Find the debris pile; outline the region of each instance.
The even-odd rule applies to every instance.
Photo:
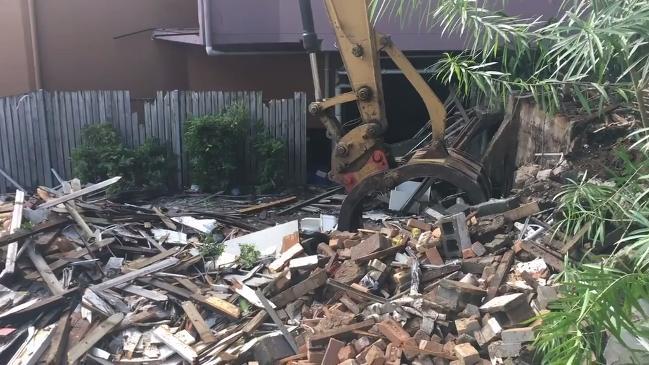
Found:
[[[279,206],[295,201],[294,197],[276,199],[226,213],[193,212],[110,202],[97,194],[120,179],[116,178],[82,188],[78,181],[65,182],[57,189],[39,188],[36,195],[24,198],[19,190],[12,201],[0,205],[0,217],[7,233],[0,236],[0,245],[6,248],[4,270],[0,276],[0,354],[9,364],[42,362],[50,364],[83,362],[133,364],[227,363],[288,364],[496,364],[514,358],[530,362],[537,316],[558,296],[550,277],[563,269],[563,256],[571,247],[558,247],[542,218],[547,216],[537,202],[516,197],[489,201],[473,207],[461,203],[440,212],[428,207],[424,216],[393,217],[383,214],[381,222],[367,221],[364,228],[352,233],[336,231],[334,216],[293,220],[260,230],[243,223],[244,214],[268,214],[268,209],[291,211]],[[257,253],[253,259],[242,260],[244,247]],[[324,195],[293,206],[316,204]]]

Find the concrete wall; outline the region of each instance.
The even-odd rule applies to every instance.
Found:
[[[34,87],[33,68],[29,27],[27,20],[27,1],[23,0],[0,0],[0,96],[19,94],[29,91]]]
[[[129,89],[136,98],[150,96],[155,90],[182,89],[187,87],[185,47],[162,42],[153,42],[149,31],[118,39],[114,37],[151,28],[164,27],[189,27],[198,25],[196,1],[181,0],[35,0],[36,29],[42,78],[42,88],[50,90],[107,89]],[[0,81],[0,95],[9,95],[27,91],[33,87],[33,74],[28,65],[31,55],[25,57],[26,49],[30,49],[29,36],[29,24],[26,11],[20,12],[27,0],[0,0]],[[24,35],[20,31],[21,27],[28,29]]]

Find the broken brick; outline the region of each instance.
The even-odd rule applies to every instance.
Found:
[[[463,318],[455,320],[455,324],[458,335],[466,334],[473,335],[474,331],[479,331],[481,328],[480,324],[478,320],[473,318]]]
[[[353,246],[351,249],[351,259],[354,260],[358,259],[378,251],[389,248],[391,245],[390,240],[384,236],[378,233],[377,233],[362,241],[357,245]]]
[[[444,261],[436,247],[431,247],[425,251],[425,254],[428,259],[432,265],[437,265],[439,266],[444,265]]]
[[[486,254],[487,252],[486,248],[479,242],[477,241],[472,244],[471,248],[477,257],[478,256],[482,256]]]
[[[478,352],[472,345],[468,343],[463,344],[455,345],[454,350],[455,354],[458,358],[459,364],[462,365],[474,365],[480,362],[480,357]]]
[[[518,343],[531,342],[535,340],[535,334],[533,328],[529,327],[524,327],[522,328],[516,328],[504,330],[502,331],[501,336],[502,341],[506,343]]]

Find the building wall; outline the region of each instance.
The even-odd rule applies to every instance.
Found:
[[[117,39],[121,35],[159,27],[194,27],[198,24],[196,2],[184,0],[35,0],[36,30],[42,78],[42,88],[50,90],[107,89],[129,89],[135,97],[150,97],[155,90],[182,89],[187,87],[185,47],[151,40],[151,32],[147,31]],[[24,92],[34,88],[33,80],[33,71],[29,67],[31,53],[24,55],[29,48],[29,26],[25,4],[27,0],[0,0],[0,79],[0,95],[9,95]],[[27,27],[25,33],[19,31],[21,27]],[[20,8],[25,8],[21,17]]]
[[[0,96],[4,96],[25,93],[34,87],[33,68],[29,27],[27,19],[27,1],[23,0],[0,0]]]
[[[309,62],[307,54],[265,55],[254,55],[218,56],[208,57],[202,47],[193,47],[187,50],[188,87],[192,90],[221,90],[225,91],[246,90],[263,90],[265,99],[292,97],[294,91],[307,91],[309,99],[313,99],[312,82]]]

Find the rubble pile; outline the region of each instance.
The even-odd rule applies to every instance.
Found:
[[[226,363],[273,364],[480,364],[509,362],[532,363],[534,332],[541,320],[535,318],[558,296],[550,277],[563,269],[563,256],[571,247],[554,241],[543,218],[548,216],[537,203],[517,197],[489,201],[473,207],[460,203],[442,212],[427,208],[425,216],[383,217],[380,222],[367,221],[364,228],[352,233],[335,231],[335,218],[326,216],[290,221],[256,231],[241,218],[261,214],[266,216],[297,199],[290,197],[255,203],[229,213],[195,212],[110,202],[98,194],[120,178],[82,188],[76,179],[56,189],[42,188],[23,202],[22,192],[0,206],[0,216],[6,231],[0,238],[0,245],[6,248],[0,290],[0,356],[9,364],[27,363],[212,364]],[[261,254],[252,265],[243,265],[239,257],[244,244]],[[208,257],[205,247],[223,241],[219,253]],[[320,197],[293,206],[297,208],[319,203]]]

